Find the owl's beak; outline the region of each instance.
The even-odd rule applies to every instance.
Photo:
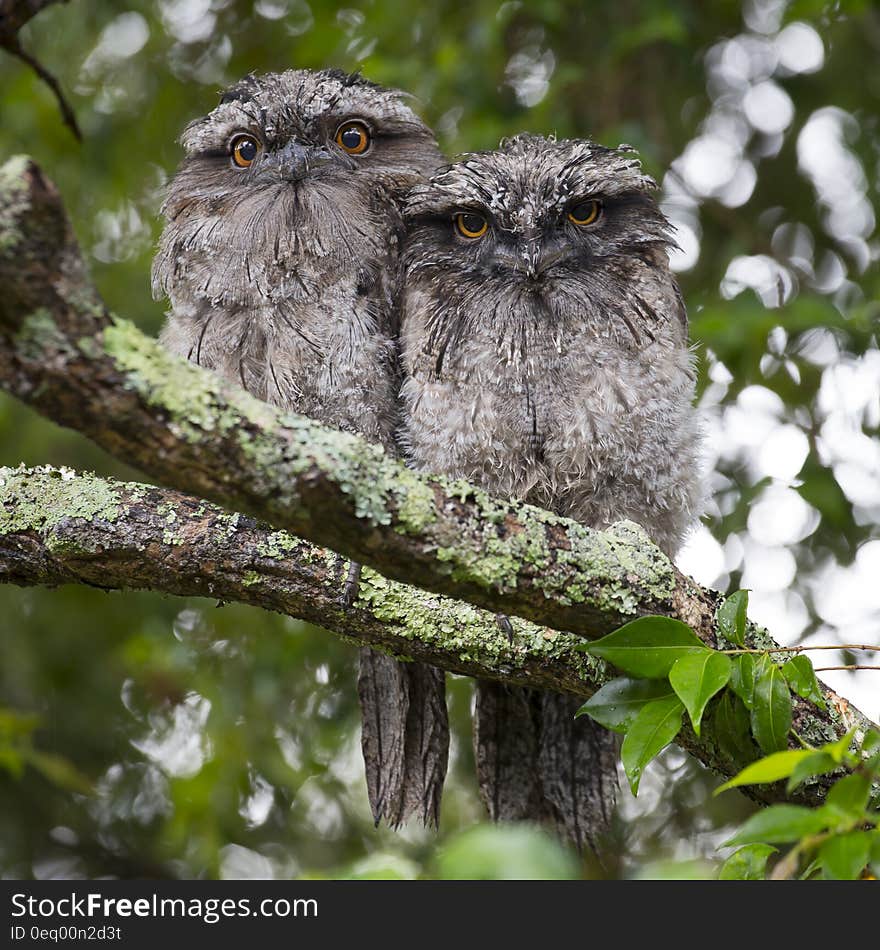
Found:
[[[304,144],[292,140],[274,154],[275,162],[279,176],[284,180],[293,182],[301,180],[309,176],[315,170],[329,164],[339,164],[339,157],[327,147]]]
[[[565,250],[546,250],[542,248],[540,243],[536,241],[527,241],[514,249],[499,247],[496,251],[496,258],[504,265],[532,280],[537,279],[565,255]]]

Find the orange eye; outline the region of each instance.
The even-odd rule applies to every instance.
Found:
[[[454,221],[456,228],[461,235],[469,239],[477,239],[482,237],[488,230],[488,221],[481,215],[474,212],[459,212],[454,217]]]
[[[570,221],[579,226],[588,226],[594,224],[599,218],[602,212],[602,203],[596,199],[581,201],[571,206],[568,211],[567,216]]]
[[[354,121],[349,121],[342,124],[338,129],[335,136],[335,143],[347,153],[353,155],[360,155],[367,151],[371,143],[370,131],[362,122]]]
[[[238,168],[247,168],[253,163],[262,148],[261,143],[251,135],[241,134],[234,137],[230,144],[231,154],[233,162]]]

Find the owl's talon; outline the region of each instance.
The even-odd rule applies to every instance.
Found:
[[[349,610],[353,605],[357,599],[359,591],[359,584],[361,573],[361,565],[357,562],[351,561],[349,565],[345,584],[343,592],[342,602],[345,609]]]
[[[496,613],[495,618],[496,622],[501,632],[507,634],[509,645],[513,646],[514,632],[513,627],[511,622],[507,615],[502,613]]]

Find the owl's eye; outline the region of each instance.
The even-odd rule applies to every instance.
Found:
[[[230,145],[232,160],[235,165],[240,168],[247,168],[253,163],[262,148],[261,143],[251,135],[241,134],[233,138]]]
[[[459,212],[454,217],[454,221],[457,231],[463,236],[469,239],[477,239],[482,237],[488,230],[488,222],[483,216],[474,212]]]
[[[582,227],[594,224],[600,218],[602,211],[602,203],[597,199],[589,199],[591,200],[581,201],[569,207],[567,215],[568,219],[573,223]]]
[[[347,153],[353,155],[360,155],[367,151],[371,142],[369,129],[362,122],[354,121],[349,121],[342,124],[338,129],[335,136],[335,143]]]

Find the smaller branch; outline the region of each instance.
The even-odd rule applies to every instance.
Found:
[[[0,46],[32,68],[39,77],[52,91],[58,104],[63,120],[78,142],[82,142],[82,136],[73,109],[69,104],[57,79],[34,57],[22,48],[18,33],[25,24],[44,8],[59,2],[67,2],[67,0],[0,0]]]
[[[867,665],[852,664],[848,665],[828,666],[814,668],[816,672],[835,670],[880,670],[880,665]]]
[[[66,98],[60,84],[53,74],[47,69],[34,57],[25,51],[17,41],[13,43],[5,42],[1,44],[7,51],[27,64],[50,89],[55,97],[64,123],[70,130],[78,142],[82,142],[82,135],[74,112]]]
[[[825,644],[823,645],[803,645],[783,647],[777,646],[767,649],[737,648],[719,651],[729,655],[737,654],[780,653],[798,653],[824,650],[880,652],[880,646],[863,644]]]
[[[418,659],[454,672],[589,697],[614,676],[607,665],[577,650],[581,638],[511,617],[512,637],[501,630],[493,613],[392,581],[365,568],[355,602],[347,607],[343,594],[347,563],[333,553],[247,517],[174,491],[47,468],[0,469],[0,581],[24,586],[78,583],[106,590],[142,588],[183,596],[193,595],[243,603],[284,613],[336,632],[346,640],[371,645],[402,659]],[[793,719],[799,741],[815,746],[837,738],[852,728],[873,728],[864,716],[827,688],[823,688],[827,711],[797,697]],[[699,738],[686,726],[675,741],[711,769],[729,778],[744,765],[727,759],[707,728]],[[804,786],[789,797],[781,784],[748,787],[744,792],[762,802],[794,800],[810,804],[820,803],[827,789],[821,782]]]

